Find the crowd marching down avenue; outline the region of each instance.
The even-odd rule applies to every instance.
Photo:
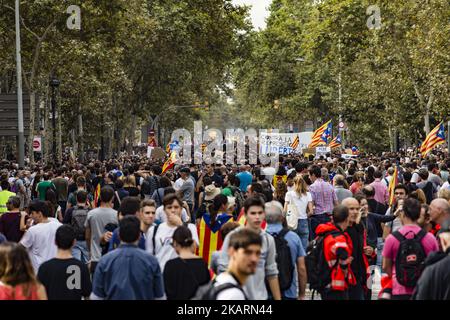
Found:
[[[450,158],[441,148],[446,139],[435,129],[418,150],[373,156],[358,152],[345,160],[339,146],[323,156],[292,154],[280,157],[276,168],[259,164],[183,164],[172,144],[165,162],[149,159],[144,155],[122,155],[102,162],[94,159],[83,163],[68,161],[56,166],[19,167],[15,162],[3,161],[1,165],[0,218],[0,299],[125,299],[294,300],[449,299],[450,205]],[[312,134],[311,146],[324,137],[324,126]]]
[[[0,0],[0,306],[2,316],[10,300],[69,300],[63,314],[88,315],[87,307],[99,307],[103,318],[123,309],[127,313],[143,300],[146,314],[161,310],[166,318],[191,319],[243,316],[273,319],[312,306],[315,316],[377,315],[370,310],[380,300],[408,300],[410,304],[399,312],[414,312],[412,306],[423,308],[422,300],[437,304],[450,299],[450,33],[450,2],[446,0],[383,1],[335,0],[129,0],[38,1]],[[372,301],[362,314],[340,302],[335,309],[316,306],[339,301]],[[133,308],[109,307],[107,301],[119,301]],[[382,306],[373,308],[381,317],[391,313]],[[18,310],[39,313],[40,304]]]

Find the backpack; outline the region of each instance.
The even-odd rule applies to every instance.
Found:
[[[327,285],[331,282],[331,272],[336,266],[338,262],[338,259],[336,259],[336,264],[331,268],[329,267],[327,262],[325,258],[324,249],[324,242],[325,238],[329,235],[336,236],[342,234],[341,232],[337,231],[330,231],[332,232],[327,232],[317,237],[313,241],[312,240],[308,246],[305,259],[305,266],[306,264],[308,282],[310,285],[310,289],[320,292],[324,290]]]
[[[210,200],[206,201],[205,198],[206,194],[207,193],[203,192],[202,204],[198,207],[196,217],[197,219],[201,219],[204,214],[208,212],[208,208],[213,202],[213,200]]]
[[[239,289],[244,294],[245,300],[248,300],[248,298],[241,286],[231,283],[226,283],[216,286],[215,285],[215,280],[213,280],[208,283],[198,288],[196,293],[193,298],[190,299],[193,300],[217,300],[217,297],[222,291],[233,288]]]
[[[433,199],[433,183],[429,181],[428,181],[424,187],[423,186],[422,190],[425,194],[427,202],[427,204],[430,204]]]
[[[295,266],[292,262],[291,251],[288,242],[284,237],[290,231],[287,229],[283,229],[280,233],[271,235],[274,237],[276,249],[276,261],[279,273],[279,282],[281,291],[287,290],[291,287],[294,277]]]
[[[426,254],[421,242],[427,233],[422,229],[410,240],[397,231],[392,234],[400,243],[396,258],[395,265],[396,276],[398,283],[406,287],[412,288],[416,286],[418,280],[424,269],[425,265]],[[413,232],[412,230],[407,233]]]
[[[70,225],[74,228],[75,232],[77,238],[83,238],[85,235],[85,229],[86,231],[85,225],[85,221],[86,221],[89,209],[85,208],[78,208],[78,206],[77,206],[73,209],[71,221]]]
[[[17,194],[19,192],[19,188],[17,186],[17,180],[19,179],[15,179],[12,184],[11,189],[10,187],[10,191]]]

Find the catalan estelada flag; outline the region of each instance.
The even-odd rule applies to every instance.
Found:
[[[100,181],[99,181],[95,188],[94,193],[94,200],[93,207],[96,208],[98,207],[100,198],[100,194],[101,186]]]
[[[327,143],[330,136],[331,136],[332,126],[331,120],[330,120],[324,124],[315,131],[312,136],[310,145],[307,147],[312,148],[313,148],[321,144],[325,144]]]
[[[445,142],[445,131],[443,122],[441,122],[428,134],[426,138],[422,144],[420,148],[420,152],[421,152],[423,157],[424,157],[436,146]]]
[[[199,238],[199,246],[197,250],[197,253],[209,266],[210,264],[212,253],[221,249],[223,241],[220,231],[221,227],[228,222],[233,221],[233,216],[225,214],[218,215],[214,224],[215,225],[211,225],[211,217],[207,212],[202,218],[197,229]]]
[[[276,187],[277,186],[277,182],[279,181],[283,181],[285,184],[287,181],[287,175],[274,175],[272,184]]]
[[[245,226],[247,223],[245,216],[244,208],[242,208],[239,215],[237,219],[237,222],[242,225]],[[267,226],[267,222],[264,220],[261,225],[262,230],[266,230]]]
[[[166,173],[165,172],[173,167],[177,159],[176,158],[176,153],[177,152],[173,151],[170,156],[168,160],[164,163],[162,170],[162,174]]]
[[[339,133],[330,143],[329,147],[332,149],[334,148],[338,148],[341,147],[342,143],[341,137]]]
[[[294,140],[290,145],[291,148],[293,149],[297,149],[297,148],[299,144],[299,139],[298,135],[297,135]]]
[[[397,186],[398,182],[398,166],[395,166],[394,172],[388,188],[389,194],[389,206],[392,206],[394,202],[394,188]]]

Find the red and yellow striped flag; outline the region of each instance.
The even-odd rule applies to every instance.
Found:
[[[297,135],[294,140],[291,144],[290,147],[294,149],[298,149],[297,148],[299,144],[299,139],[298,135]]]
[[[197,250],[197,254],[209,265],[210,265],[212,253],[221,249],[223,241],[220,231],[221,227],[228,222],[233,221],[233,217],[226,214],[222,214],[218,216],[213,226],[211,226],[211,216],[208,214],[204,214],[199,224],[198,230],[199,242],[199,246]]]
[[[100,181],[99,181],[95,189],[94,194],[94,200],[93,207],[96,208],[98,207],[100,198],[100,194],[101,188]]]
[[[162,170],[162,173],[163,175],[166,171],[170,169],[174,166],[176,161],[177,161],[176,157],[176,153],[177,152],[173,151],[170,156],[168,160],[164,163]]]
[[[248,223],[247,222],[245,215],[244,208],[242,208],[238,217],[237,220],[238,223],[244,226]],[[261,224],[261,228],[262,230],[266,230],[267,226],[267,223],[265,219]]]
[[[398,183],[398,166],[395,166],[394,172],[388,188],[389,194],[389,206],[392,206],[394,202],[394,190]]]
[[[427,136],[420,148],[420,152],[421,152],[423,157],[424,157],[436,146],[445,142],[445,131],[443,123],[444,122],[440,122]]]
[[[326,140],[324,140],[324,133],[326,133],[326,131],[330,131],[330,135],[331,134],[331,130],[329,129],[331,122],[331,120],[330,120],[324,124],[315,131],[312,136],[310,146],[309,144],[308,148],[312,148],[322,144],[326,144]]]

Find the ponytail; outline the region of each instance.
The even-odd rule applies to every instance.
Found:
[[[228,199],[225,195],[221,194],[220,194],[215,197],[214,198],[212,203],[208,207],[208,211],[210,215],[211,220],[210,224],[212,228],[215,225],[218,212],[219,213],[220,208],[228,203]]]

